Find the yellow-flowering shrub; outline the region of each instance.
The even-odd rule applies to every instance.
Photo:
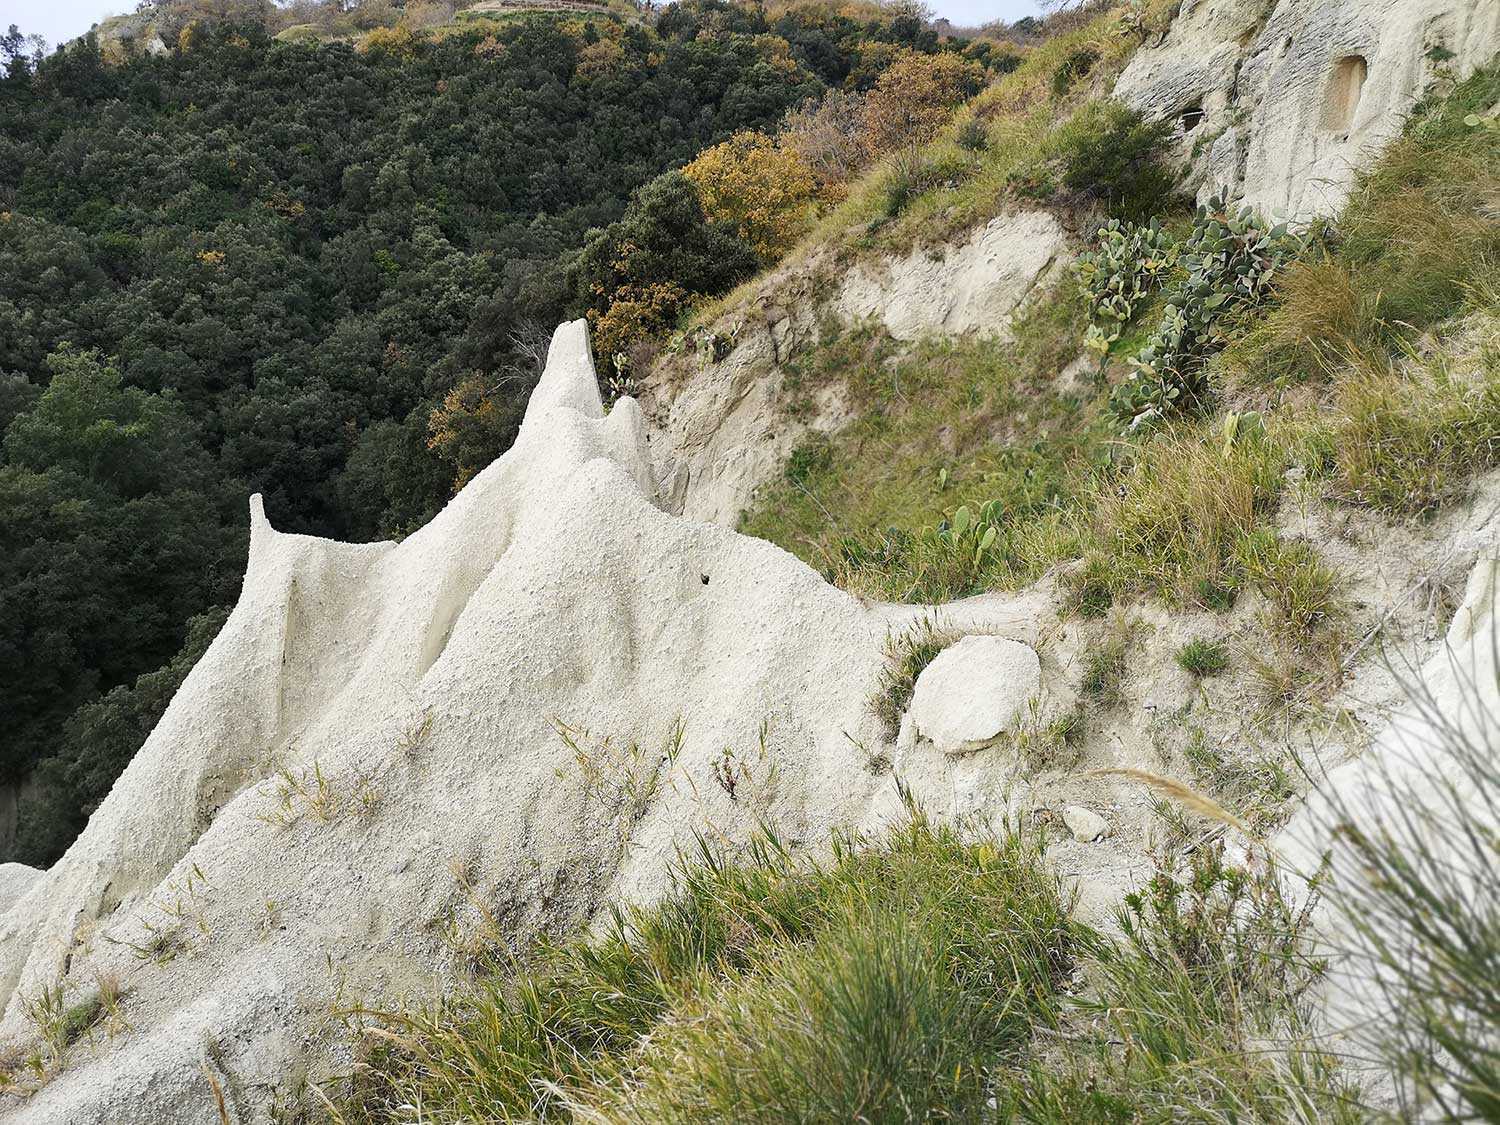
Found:
[[[789,249],[805,228],[817,186],[812,170],[795,150],[779,146],[776,141],[762,133],[745,131],[707,150],[682,170],[698,191],[706,218],[735,225],[738,234],[765,261],[775,261]]]

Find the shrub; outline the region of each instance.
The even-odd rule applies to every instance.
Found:
[[[1176,662],[1186,671],[1196,677],[1210,677],[1220,674],[1227,666],[1228,658],[1226,646],[1220,642],[1201,639],[1195,639],[1184,644],[1175,655]]]
[[[1227,314],[1244,310],[1265,300],[1281,271],[1299,251],[1302,244],[1282,226],[1267,226],[1247,208],[1231,214],[1223,198],[1217,198],[1196,211],[1192,233],[1182,247],[1180,260],[1186,274],[1167,288],[1161,324],[1139,354],[1131,359],[1132,374],[1113,390],[1110,408],[1126,429],[1155,421],[1198,402],[1202,393],[1201,371],[1205,359],[1225,346],[1224,323]]]
[[[588,316],[595,350],[605,361],[606,370],[618,381],[631,375],[629,357],[634,345],[645,339],[665,334],[673,327],[688,302],[688,295],[682,287],[670,281],[659,281],[640,285],[625,285],[616,290],[607,310],[602,314],[590,309]]]
[[[983,81],[982,68],[951,53],[928,55],[906,52],[884,70],[867,96],[864,108],[864,144],[869,154],[878,155],[906,146],[926,144],[948,121],[954,108],[977,92]]]
[[[519,427],[525,403],[514,396],[496,393],[501,389],[477,373],[472,373],[458,382],[429,416],[427,448],[453,468],[453,489],[455,493],[475,475],[508,448]]]
[[[763,262],[774,262],[787,252],[806,227],[816,187],[812,172],[795,149],[781,146],[763,133],[745,131],[735,134],[730,140],[707,149],[681,171],[697,188],[707,220],[733,227],[741,240],[751,246]]]
[[[858,93],[834,89],[826,92],[820,101],[809,101],[799,109],[788,113],[778,134],[782,145],[798,154],[822,187],[824,196],[838,199],[843,193],[843,187],[863,165],[867,156],[863,142],[864,114],[864,97]]]
[[[1153,218],[1147,226],[1141,226],[1112,220],[1097,231],[1097,249],[1081,254],[1075,266],[1081,295],[1088,301],[1093,322],[1089,327],[1084,343],[1090,350],[1102,355],[1120,338],[1123,326],[1132,320],[1141,302],[1163,285],[1177,261],[1179,246],[1173,237]]]
[[[1112,100],[1089,102],[1058,130],[1048,147],[1061,166],[1060,183],[1078,199],[1097,201],[1117,218],[1140,221],[1169,210],[1176,192],[1176,177],[1163,163],[1173,138],[1173,126],[1169,120],[1149,121],[1137,111]]]
[[[656,287],[673,287],[685,293],[711,295],[723,292],[754,272],[758,262],[755,253],[727,224],[708,221],[696,186],[680,172],[669,172],[647,183],[634,194],[621,220],[591,234],[577,257],[567,266],[566,279],[575,301],[601,317],[624,289],[627,300],[659,309],[665,308],[667,292]],[[629,337],[624,333],[616,337],[615,345]],[[610,354],[600,345],[595,350]]]
[[[422,38],[403,22],[394,27],[376,27],[359,38],[356,49],[360,52],[375,55],[386,55],[403,60],[409,60],[414,57]]]

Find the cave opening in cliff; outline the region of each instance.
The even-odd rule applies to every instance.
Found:
[[[1362,55],[1348,55],[1336,61],[1331,76],[1325,104],[1324,117],[1325,128],[1334,132],[1347,132],[1351,126],[1368,73],[1368,62]]]

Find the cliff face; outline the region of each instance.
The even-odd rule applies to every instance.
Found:
[[[848,411],[836,390],[822,395],[813,418],[783,420],[777,398],[796,343],[817,336],[822,316],[878,319],[896,340],[1008,329],[1010,318],[1069,255],[1069,234],[1046,212],[1000,216],[940,249],[862,265],[821,290],[800,264],[771,275],[722,320],[733,345],[724,359],[646,387],[657,430],[629,397],[604,410],[583,324],[560,326],[516,445],[403,543],[352,545],[275,532],[253,499],[250,563],[236,611],[82,837],[51,871],[0,870],[0,1041],[21,1050],[35,1038],[27,1003],[50,989],[74,1003],[112,975],[124,982],[123,1027],[72,1048],[66,1066],[2,1108],[21,1122],[219,1122],[210,1086],[222,1087],[231,1121],[266,1121],[300,1081],[350,1072],[355,1042],[339,1015],[368,998],[378,1003],[465,967],[479,932],[496,925],[518,949],[536,935],[588,924],[611,901],[657,895],[672,857],[699,836],[738,842],[765,823],[791,844],[820,845],[832,827],[876,827],[903,809],[897,778],[933,813],[1076,812],[1078,801],[1107,808],[1114,843],[1094,850],[1099,815],[1061,843],[1086,911],[1115,903],[1144,847],[1149,797],[1124,795],[1092,776],[1093,768],[1153,768],[1168,721],[1206,691],[1171,659],[1201,625],[1157,613],[1110,725],[1046,791],[998,737],[1077,710],[1097,628],[1060,617],[1054,584],[937,607],[871,605],[835,588],[783,550],[724,528],[809,429],[839,427]],[[1145,46],[1118,83],[1121,97],[1182,118],[1187,149],[1204,129],[1195,172],[1205,191],[1227,182],[1249,202],[1306,216],[1328,213],[1441,65],[1467,68],[1500,48],[1500,11],[1477,3],[1282,3],[1188,4],[1163,41]],[[1497,480],[1489,477],[1476,508],[1375,543],[1349,520],[1308,533],[1338,543],[1367,590],[1362,610],[1426,624],[1405,593],[1420,576],[1434,591],[1474,566],[1476,577],[1450,637],[1462,671],[1493,677],[1493,597]],[[912,687],[918,700],[893,732],[872,714],[891,634],[926,620],[953,644]],[[1245,698],[1222,698],[1224,731],[1244,724]],[[1359,685],[1380,705],[1394,695],[1379,678]],[[1431,664],[1435,691],[1451,693],[1452,676]],[[1317,820],[1292,839],[1319,841]]]
[[[1400,131],[1406,114],[1443,73],[1462,75],[1489,61],[1500,48],[1500,11],[1494,5],[1455,0],[1188,0],[1163,41],[1142,48],[1119,78],[1117,95],[1153,115],[1175,117],[1196,154],[1192,177],[1206,196],[1222,189],[1260,211],[1300,222],[1332,214],[1341,206],[1356,177]]]
[[[1359,170],[1369,167],[1400,132],[1411,107],[1448,77],[1462,78],[1500,52],[1500,6],[1463,0],[1187,0],[1162,39],[1141,46],[1115,83],[1113,95],[1148,114],[1177,121],[1189,185],[1203,201],[1220,192],[1266,214],[1300,223],[1333,216],[1343,204]],[[876,323],[898,340],[1005,334],[1011,318],[1080,249],[1077,238],[1043,210],[1002,214],[950,242],[895,257],[849,263],[816,252],[767,276],[712,325],[736,344],[725,359],[683,378],[674,370],[647,381],[643,396],[663,477],[671,478],[676,511],[732,526],[807,434],[834,430],[847,419],[841,396],[830,391],[811,413],[793,418],[777,408],[791,353],[818,336],[821,319],[843,324]]]

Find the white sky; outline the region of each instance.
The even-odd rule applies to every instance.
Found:
[[[53,46],[83,33],[104,16],[134,10],[133,0],[0,0],[0,31],[14,23],[26,34],[40,34]],[[929,0],[936,13],[960,25],[978,25],[997,19],[1013,20],[1037,12],[1036,0]]]

